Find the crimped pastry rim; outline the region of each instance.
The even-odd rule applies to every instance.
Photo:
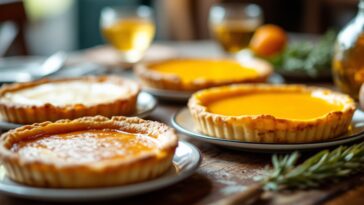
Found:
[[[100,76],[85,76],[79,77],[57,78],[45,78],[29,82],[25,82],[9,84],[5,84],[0,87],[0,98],[7,93],[20,90],[37,86],[44,84],[51,83],[55,83],[73,81],[81,81],[102,82],[107,81],[112,82],[116,84],[121,84],[129,87],[129,95],[115,100],[113,101],[94,104],[90,105],[79,103],[75,104],[61,105],[55,105],[51,103],[45,103],[42,105],[35,105],[19,104],[12,102],[6,102],[0,101],[0,106],[4,106],[10,108],[34,108],[51,107],[59,109],[59,108],[66,109],[71,109],[74,107],[82,106],[86,108],[89,108],[98,106],[107,105],[113,102],[118,101],[124,101],[133,96],[138,94],[140,91],[140,85],[134,81],[114,75],[104,75]]]
[[[191,111],[196,112],[200,115],[216,117],[225,121],[239,121],[243,119],[252,119],[256,120],[261,119],[271,119],[282,122],[312,123],[316,124],[315,123],[329,117],[331,115],[341,115],[348,112],[354,112],[356,108],[355,101],[347,95],[336,92],[329,89],[313,86],[308,86],[296,84],[286,85],[279,85],[257,84],[251,85],[233,84],[235,85],[224,86],[211,88],[195,92],[190,98],[188,102],[188,106]],[[314,119],[306,120],[290,119],[278,118],[272,115],[267,114],[261,115],[249,115],[233,116],[229,116],[218,114],[212,113],[207,111],[207,107],[202,104],[200,100],[196,96],[200,95],[201,96],[208,94],[213,91],[222,91],[226,89],[235,89],[233,88],[240,89],[238,88],[253,89],[267,88],[273,91],[277,88],[297,89],[297,91],[302,90],[300,91],[308,92],[319,91],[327,93],[334,96],[339,97],[343,100],[344,104],[343,110],[339,111],[333,111],[326,114],[320,117]]]
[[[29,165],[53,167],[59,170],[70,170],[87,168],[89,170],[100,172],[127,168],[135,163],[139,163],[158,156],[154,153],[141,157],[132,158],[128,160],[114,160],[109,163],[103,163],[83,164],[62,164],[62,165],[48,161],[36,160],[27,161],[19,157],[16,153],[9,150],[5,144],[10,140],[15,140],[10,146],[16,142],[28,137],[28,135],[35,136],[28,132],[41,132],[40,137],[48,130],[61,129],[65,132],[88,130],[89,129],[104,129],[108,126],[127,126],[125,127],[120,127],[115,130],[125,131],[125,129],[136,129],[135,132],[128,132],[137,134],[142,131],[148,133],[141,133],[148,135],[155,135],[158,142],[158,150],[160,150],[162,155],[159,157],[166,157],[173,154],[178,142],[178,137],[173,129],[162,123],[145,120],[135,117],[128,117],[118,116],[110,118],[99,116],[92,117],[84,117],[73,120],[59,120],[55,122],[49,122],[37,123],[30,125],[26,125],[15,129],[1,135],[0,140],[0,159],[5,163],[14,163],[18,165],[27,166]],[[61,132],[56,132],[52,133],[46,133],[51,134],[63,133]],[[80,127],[84,126],[84,129],[80,129]]]
[[[257,84],[255,85],[237,85],[225,86],[203,90],[196,93],[190,98],[188,105],[194,124],[196,130],[212,137],[229,140],[236,140],[244,142],[265,143],[281,144],[284,143],[303,143],[319,141],[324,141],[338,136],[348,131],[355,109],[355,104],[353,99],[346,95],[337,93],[327,89],[315,87],[308,87],[301,85],[277,85]],[[324,99],[336,101],[339,100],[339,103],[344,103],[345,105],[341,111],[336,111],[330,112],[323,116],[308,120],[286,119],[275,118],[273,115],[254,115],[228,116],[211,113],[207,111],[207,107],[203,105],[206,100],[206,98],[211,97],[207,100],[216,100],[227,96],[236,95],[248,92],[257,92],[261,90],[269,91],[276,90],[294,92],[313,92],[318,92]],[[199,102],[201,95],[205,101]]]
[[[113,82],[120,85],[129,87],[129,95],[121,96],[115,99],[104,102],[89,104],[78,103],[62,105],[56,105],[49,103],[45,103],[38,105],[12,103],[11,101],[1,100],[0,105],[0,114],[4,121],[22,124],[29,124],[50,121],[54,121],[62,119],[75,119],[80,117],[102,115],[108,117],[123,115],[129,115],[135,112],[137,100],[137,97],[140,91],[140,87],[138,83],[118,76],[90,76],[74,78],[44,79],[26,83],[16,83],[4,86],[0,88],[0,98],[6,94],[4,93],[20,90],[25,88],[29,88],[46,83],[56,82],[79,81],[104,82],[107,81]]]
[[[237,83],[254,82],[263,82],[267,80],[269,76],[273,73],[273,69],[271,65],[267,62],[263,60],[257,58],[253,58],[247,59],[241,62],[235,60],[230,58],[172,58],[160,60],[153,61],[143,62],[136,64],[134,68],[134,72],[141,80],[146,82],[149,87],[170,90],[195,91],[206,88]],[[240,79],[226,80],[194,80],[187,83],[183,82],[181,77],[177,76],[179,75],[161,73],[153,70],[149,68],[149,66],[163,63],[175,60],[207,60],[214,61],[225,60],[237,62],[257,71],[257,76],[253,77],[248,77]],[[155,82],[159,81],[166,82],[165,88],[157,87]],[[175,88],[178,87],[178,89]]]

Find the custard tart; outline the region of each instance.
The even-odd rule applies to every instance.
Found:
[[[179,91],[191,92],[215,86],[237,83],[244,83],[265,82],[272,73],[272,68],[270,64],[262,60],[256,59],[251,59],[240,62],[230,59],[197,59],[192,58],[180,59],[179,58],[153,62],[136,64],[135,72],[144,85],[150,88]]]
[[[22,124],[28,124],[47,121],[55,121],[61,119],[73,119],[85,116],[91,116],[100,115],[109,117],[120,115],[129,115],[134,113],[136,109],[137,96],[140,90],[140,86],[136,82],[118,77],[114,76],[91,76],[87,77],[60,79],[47,79],[24,83],[17,83],[4,86],[0,88],[0,118],[5,121]]]
[[[17,182],[33,186],[48,187],[72,188],[101,187],[123,185],[148,180],[159,176],[168,170],[172,164],[172,160],[178,141],[175,131],[162,123],[144,120],[137,118],[118,117],[108,118],[100,116],[86,117],[73,120],[61,120],[54,122],[45,122],[21,127],[3,134],[0,140],[0,158],[9,178]]]
[[[354,111],[356,107],[354,100],[348,96],[327,89],[315,87],[308,87],[301,85],[270,85],[258,84],[256,85],[235,85],[225,86],[207,89],[195,93],[190,99],[188,105],[190,112],[193,117],[195,128],[200,132],[216,138],[248,142],[267,143],[301,143],[327,140],[341,135],[348,131]]]

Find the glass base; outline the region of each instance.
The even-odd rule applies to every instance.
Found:
[[[122,61],[128,63],[135,63],[141,60],[144,55],[144,52],[138,51],[126,51],[128,52],[119,51],[119,55]]]

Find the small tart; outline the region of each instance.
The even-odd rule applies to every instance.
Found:
[[[16,83],[4,86],[0,88],[0,118],[8,122],[24,124],[28,124],[47,121],[55,121],[61,119],[73,119],[85,116],[91,116],[100,115],[108,117],[120,115],[129,115],[134,113],[136,109],[137,96],[140,90],[139,85],[133,81],[114,76],[90,76],[88,77],[62,79],[46,79],[25,83]]]
[[[23,126],[2,135],[0,141],[0,157],[9,177],[17,182],[33,186],[70,188],[92,187],[115,186],[143,181],[157,177],[169,169],[172,164],[172,160],[178,141],[175,131],[164,124],[137,118],[118,117],[108,118],[100,116],[86,117],[73,120],[63,120]]]
[[[200,132],[218,138],[243,141],[247,142],[268,143],[300,143],[326,140],[336,137],[347,132],[355,109],[355,102],[349,96],[331,91],[327,89],[315,87],[309,87],[298,85],[270,85],[259,84],[255,85],[235,85],[212,88],[200,91],[194,94],[190,99],[188,105],[190,112],[193,117],[195,128]]]
[[[153,88],[169,90],[192,92],[198,90],[215,86],[237,83],[265,82],[272,73],[272,66],[263,60],[253,59],[245,60],[244,62],[240,62],[230,59],[176,59],[178,58],[160,61],[137,64],[135,68],[135,73],[146,86]]]

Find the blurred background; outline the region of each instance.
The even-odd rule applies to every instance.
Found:
[[[353,18],[357,10],[358,0],[254,0],[250,1],[246,0],[173,0],[71,0],[0,0],[0,56],[23,55],[48,55],[60,50],[69,51],[90,48],[104,43],[99,27],[100,11],[106,6],[116,6],[147,5],[153,8],[155,12],[154,16],[157,28],[155,40],[160,41],[186,41],[206,39],[211,38],[208,26],[208,13],[212,4],[220,2],[244,2],[257,4],[262,8],[264,15],[264,23],[272,23],[280,26],[289,32],[298,32],[320,34],[331,28],[339,30]]]

